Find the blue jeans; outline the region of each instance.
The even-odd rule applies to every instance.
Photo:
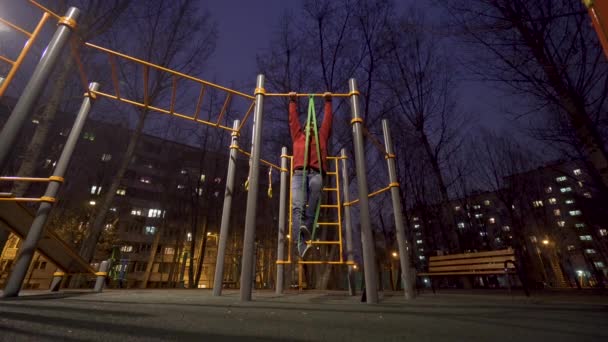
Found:
[[[319,172],[312,170],[306,170],[306,199],[303,195],[303,182],[304,176],[302,170],[295,170],[292,179],[291,189],[292,197],[292,231],[299,255],[301,256],[306,247],[306,243],[301,237],[300,226],[306,226],[312,234],[313,228],[312,226],[317,206],[320,199],[322,184],[322,177]]]

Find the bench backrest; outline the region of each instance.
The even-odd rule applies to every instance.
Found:
[[[504,262],[510,260],[515,262],[515,255],[513,249],[504,249],[504,250],[481,252],[455,254],[440,256],[431,256],[429,260],[429,273],[449,273],[453,274],[462,273],[475,273],[484,274],[503,273],[505,267]],[[506,265],[510,269],[515,268],[511,262]]]

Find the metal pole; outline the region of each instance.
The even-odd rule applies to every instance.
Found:
[[[286,209],[288,198],[287,199],[288,173],[288,165],[287,147],[282,147],[281,152],[281,164],[280,185],[279,208],[278,233],[277,261],[285,261],[286,214]],[[280,263],[277,266],[276,294],[280,295],[283,293],[284,281],[284,264]]]
[[[394,150],[389,125],[388,120],[382,119],[382,126],[384,138],[385,148],[387,155],[387,164],[391,189],[391,194],[398,246],[401,271],[401,279],[404,290],[405,299],[413,299],[415,296],[410,259],[410,255],[407,247],[408,245],[403,222],[403,210],[400,198],[398,179],[396,170]]]
[[[65,273],[58,270],[53,274],[53,277],[52,282],[50,286],[50,291],[52,292],[56,292],[60,289],[61,283],[65,276]]]
[[[349,81],[349,92],[352,94],[350,98],[352,115],[351,123],[353,127],[354,145],[354,155],[355,159],[358,190],[362,246],[364,267],[365,287],[367,303],[372,304],[378,303],[377,282],[377,269],[375,259],[375,245],[372,233],[370,220],[368,194],[368,186],[366,176],[365,153],[363,134],[363,120],[361,117],[359,99],[356,80],[352,77]]]
[[[188,254],[187,252],[183,252],[182,258],[182,262],[180,271],[178,277],[178,282],[177,287],[180,288],[184,288],[185,286],[184,280],[186,264],[188,260]]]
[[[221,222],[220,232],[218,244],[218,250],[214,277],[213,292],[213,296],[221,296],[223,283],[225,256],[229,231],[232,201],[234,189],[236,166],[236,161],[238,150],[238,137],[239,133],[236,131],[240,125],[240,120],[235,120],[233,123],[233,130],[230,147],[229,160],[226,181],[226,185]]]
[[[254,123],[253,137],[252,138],[253,143],[250,160],[250,171],[249,188],[247,196],[247,201],[242,261],[241,263],[242,267],[240,278],[240,297],[241,301],[250,301],[252,297],[252,287],[251,280],[253,276],[253,261],[255,237],[256,215],[257,208],[258,184],[261,144],[263,105],[263,101],[265,92],[264,88],[264,75],[257,75],[255,94]]]
[[[14,149],[14,144],[21,131],[22,128],[28,117],[33,113],[33,109],[56,63],[61,56],[63,48],[68,40],[72,31],[75,27],[80,11],[74,7],[70,7],[64,17],[59,21],[59,25],[55,33],[47,47],[27,84],[24,89],[10,116],[6,122],[0,133],[0,172],[6,169],[9,155]]]
[[[346,257],[348,262],[350,263],[354,262],[354,250],[351,215],[351,210],[350,206],[344,206],[344,223],[345,229],[346,251]],[[349,185],[347,162],[347,157],[345,149],[341,149],[341,160],[343,191],[343,203],[350,202]],[[353,265],[349,263],[348,268],[348,276],[349,295],[353,296],[356,295],[356,290]]]
[[[109,261],[105,260],[101,262],[97,276],[96,282],[94,288],[94,292],[102,292],[105,282],[105,278],[107,277],[107,273],[109,266]]]
[[[9,277],[5,287],[3,297],[12,297],[17,296],[20,290],[28,268],[30,264],[38,242],[42,235],[44,227],[56,196],[69,163],[92,105],[92,99],[85,93],[85,97],[79,110],[78,114],[52,175],[58,179],[49,182],[44,196],[48,201],[41,203],[30,228],[26,238],[23,242],[13,270]],[[90,91],[96,91],[99,87],[98,83],[93,82],[89,86]]]

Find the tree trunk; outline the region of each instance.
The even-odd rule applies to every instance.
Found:
[[[162,226],[156,233],[151,248],[150,254],[144,275],[142,282],[140,284],[140,289],[144,289],[147,287],[156,255],[162,230]],[[161,258],[164,256],[161,250]]]
[[[200,280],[203,267],[204,260],[207,242],[208,219],[206,215],[203,218],[203,222],[202,241],[199,256],[199,262],[198,262],[196,274],[195,279],[195,283],[198,287]]]
[[[144,110],[140,115],[136,128],[132,134],[124,156],[108,190],[104,195],[98,210],[93,220],[89,233],[82,246],[80,252],[81,257],[89,264],[94,257],[96,246],[103,231],[107,214],[112,204],[115,194],[135,152],[136,147],[143,130],[147,111]]]

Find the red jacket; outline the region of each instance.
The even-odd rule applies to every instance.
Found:
[[[304,166],[305,145],[306,135],[300,123],[297,109],[297,105],[295,101],[290,101],[289,106],[289,121],[290,131],[293,143],[293,168],[296,169]],[[322,160],[322,170],[327,170],[327,164],[326,160],[327,154],[327,143],[330,135],[333,116],[331,100],[325,101],[323,121],[319,130],[319,141]],[[309,152],[307,169],[311,167],[320,169],[317,154],[316,141],[314,136],[314,132],[311,131],[310,135]]]

